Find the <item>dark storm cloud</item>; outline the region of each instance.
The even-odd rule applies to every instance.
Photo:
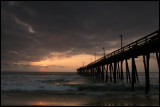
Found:
[[[48,2],[42,1],[38,2],[36,1],[32,2],[28,1],[16,2],[12,1],[12,2],[7,1],[1,3],[1,32],[1,59],[2,65],[20,61],[38,61],[48,56],[49,57],[51,52],[57,52],[66,53],[67,58],[68,56],[85,53],[90,54],[94,54],[98,50],[102,51],[102,46],[107,50],[114,48],[118,48],[120,45],[120,39],[117,35],[124,34],[125,41],[123,42],[128,43],[128,41],[136,36],[143,36],[154,31],[155,30],[159,29],[159,6],[158,2],[152,1],[148,1],[120,2],[112,2],[102,1],[86,2],[82,1],[76,2],[71,1],[67,2],[62,1]]]

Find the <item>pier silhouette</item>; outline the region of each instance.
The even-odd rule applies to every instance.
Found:
[[[152,53],[156,53],[156,57],[158,65],[159,70],[160,72],[160,60],[159,56],[160,50],[160,39],[159,30],[158,30],[154,32],[137,40],[110,53],[92,62],[85,66],[78,68],[77,71],[78,74],[96,79],[100,81],[107,82],[112,82],[117,83],[115,82],[124,80],[123,63],[124,62],[125,62],[126,76],[126,81],[131,84],[131,89],[133,92],[135,88],[134,86],[137,81],[139,81],[136,64],[135,62],[135,58],[138,58],[138,56],[143,56],[144,69],[145,73],[145,91],[146,95],[149,91],[150,89],[149,69],[149,64],[150,54]],[[129,70],[128,61],[131,57],[131,64],[132,68],[133,69]],[[130,74],[131,71],[131,76]]]

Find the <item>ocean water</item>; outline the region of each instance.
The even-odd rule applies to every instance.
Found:
[[[157,72],[150,72],[150,91],[146,96],[145,91],[145,75],[142,71],[138,73],[139,77],[139,81],[135,85],[135,91],[131,91],[131,84],[127,83],[125,79],[116,83],[111,82],[105,83],[107,82],[98,81],[89,77],[86,77],[78,75],[74,72],[1,72],[1,93],[1,97],[2,105],[6,105],[6,100],[11,101],[8,99],[10,99],[14,96],[18,95],[19,92],[23,95],[19,98],[22,98],[23,100],[23,96],[31,95],[33,100],[33,96],[37,96],[38,97],[40,96],[47,99],[56,95],[57,96],[53,98],[64,98],[62,99],[64,100],[57,104],[55,99],[49,102],[53,102],[51,103],[46,103],[46,105],[68,105],[66,104],[73,105],[111,105],[111,104],[115,105],[148,105],[148,100],[151,102],[150,105],[157,105],[159,104],[158,99],[159,101],[159,73]],[[139,100],[139,104],[134,100],[136,100],[136,98],[142,99],[143,103]],[[74,102],[76,101],[79,100],[79,102],[75,104]],[[11,102],[17,106],[19,102],[15,104],[15,103]],[[26,100],[29,102],[30,97]],[[10,97],[12,92],[13,95],[13,93],[15,94]],[[21,102],[21,103],[25,105],[27,104]],[[118,99],[116,102],[113,100]],[[73,100],[67,100],[68,98]],[[31,104],[28,103],[28,105],[32,105]],[[45,95],[45,97],[44,96],[40,95]],[[123,102],[128,102],[126,103]]]

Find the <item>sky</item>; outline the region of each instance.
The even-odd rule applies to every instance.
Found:
[[[120,39],[119,35],[123,34],[123,46],[151,33],[159,29],[159,5],[158,1],[1,1],[1,71],[24,71],[57,72],[76,72],[76,69],[84,65],[86,65],[95,60],[95,52],[96,54],[96,60],[104,55],[102,47],[106,48],[105,49],[105,53],[108,54],[116,49],[120,48]],[[154,70],[158,69],[157,66],[155,54],[153,54],[150,61],[151,65]],[[141,69],[144,69],[141,57],[136,62],[138,67]]]

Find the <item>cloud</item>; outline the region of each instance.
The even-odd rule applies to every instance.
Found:
[[[139,2],[134,1],[130,2],[125,1],[123,2],[100,1],[92,2],[87,1],[87,2],[80,1],[76,2],[72,1],[68,2],[63,1],[63,2],[54,1],[54,2],[43,1],[39,2],[33,1],[28,1],[14,2],[4,1],[1,5],[1,32],[1,57],[2,67],[7,64],[11,64],[21,62],[26,62],[26,63],[43,60],[43,59],[51,57],[57,57],[57,53],[63,58],[81,54],[88,54],[93,55],[96,51],[99,55],[103,54],[102,46],[106,48],[106,52],[110,52],[111,50],[116,49],[120,47],[120,40],[119,35],[122,34],[124,38],[123,43],[124,45],[130,43],[131,41],[146,35],[150,33],[159,28],[159,6],[158,2],[154,1],[147,2],[143,1]]]
[[[35,33],[35,32],[31,26],[26,23],[23,22],[18,19],[19,18],[14,17],[15,21],[19,24],[25,27],[27,27],[28,31],[31,33]]]

